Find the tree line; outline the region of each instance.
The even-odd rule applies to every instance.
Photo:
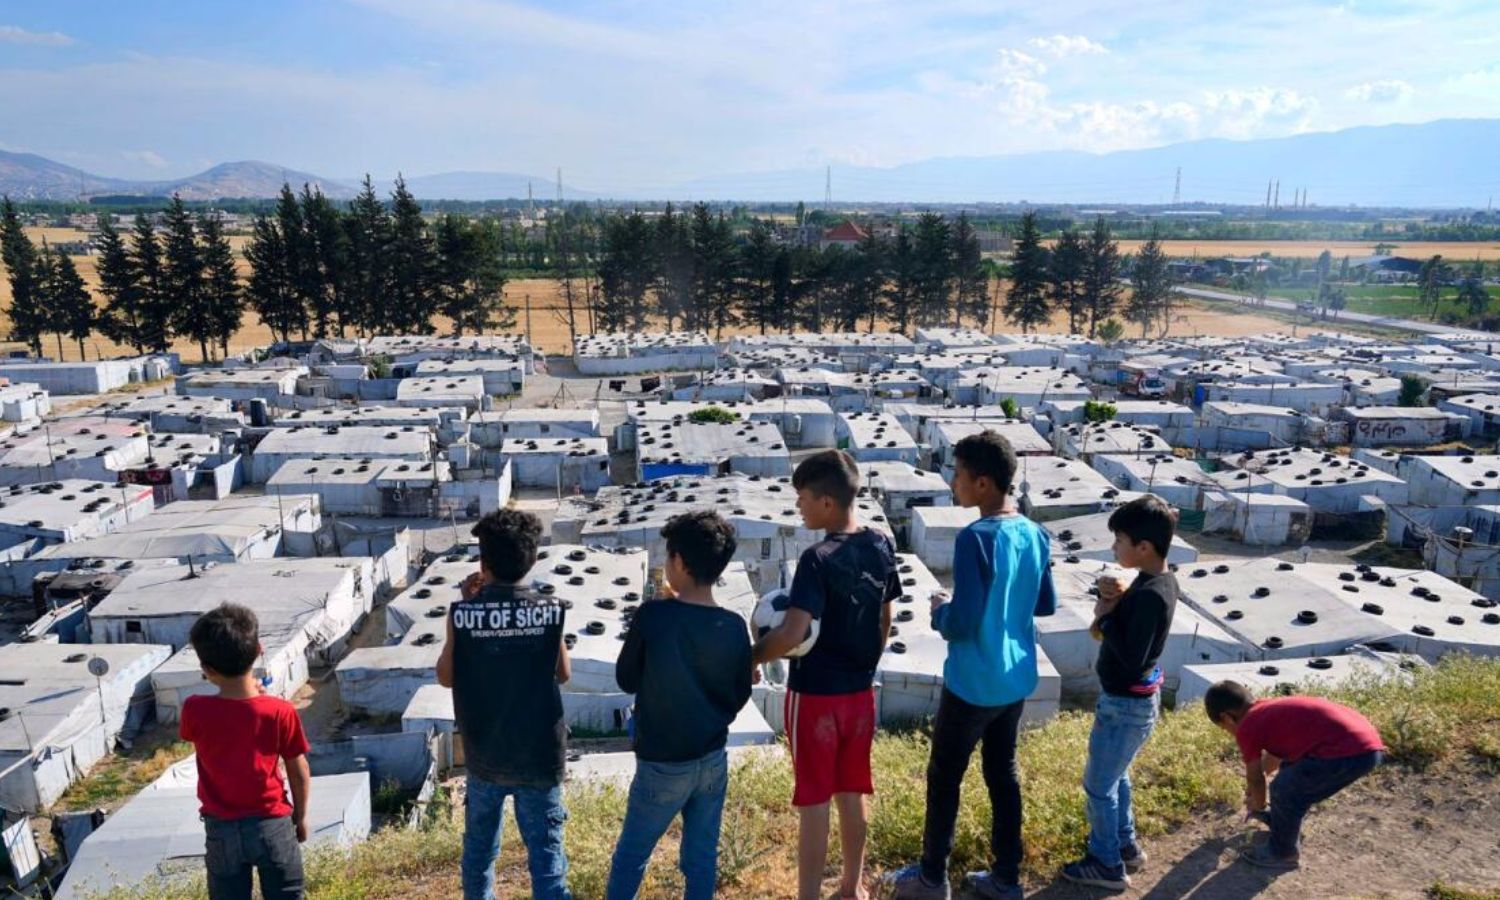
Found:
[[[82,358],[86,340],[96,332],[139,353],[166,352],[173,338],[182,337],[198,343],[206,361],[212,347],[225,348],[243,319],[243,300],[232,249],[217,218],[192,215],[177,197],[167,209],[162,234],[144,214],[137,215],[128,242],[107,217],[101,217],[98,270],[104,302],[99,305],[69,257],[43,244],[38,248],[23,231],[15,205],[6,197],[0,207],[0,259],[6,268],[12,295],[8,311],[12,339],[26,343],[35,354],[42,354],[44,335],[55,334],[61,357],[64,337],[77,341]]]
[[[1023,215],[1009,271],[1010,280],[1002,310],[1006,319],[1027,332],[1050,321],[1055,314],[1065,314],[1070,332],[1117,340],[1119,324],[1111,318],[1116,315],[1140,327],[1144,339],[1154,327],[1164,336],[1173,316],[1174,280],[1159,238],[1154,233],[1135,256],[1122,256],[1106,219],[1098,217],[1088,234],[1071,227],[1064,229],[1051,248],[1044,246],[1035,213]]]
[[[926,213],[885,240],[869,232],[852,247],[793,245],[780,241],[771,223],[754,219],[745,233],[738,235],[727,218],[701,203],[684,213],[669,207],[651,219],[638,211],[610,216],[602,223],[597,271],[598,290],[592,306],[597,328],[607,331],[640,331],[660,320],[669,328],[721,332],[728,327],[745,327],[761,331],[836,331],[873,330],[882,322],[903,333],[914,326],[971,324],[987,329],[994,313],[989,283],[996,270],[982,259],[977,231],[965,214],[951,221],[935,213]]]
[[[81,358],[86,340],[96,332],[139,353],[165,353],[177,338],[196,342],[205,362],[226,355],[247,310],[255,313],[279,341],[382,333],[431,334],[436,316],[447,318],[455,334],[512,328],[516,317],[502,299],[505,282],[499,222],[447,214],[430,223],[400,179],[388,205],[379,199],[368,176],[359,195],[343,210],[308,186],[299,195],[284,183],[274,210],[257,214],[244,256],[250,271],[242,280],[234,251],[216,215],[192,213],[178,196],[167,207],[160,228],[142,211],[126,234],[117,230],[109,214],[99,215],[98,257],[99,299],[94,296],[67,255],[34,242],[24,232],[16,206],[5,197],[0,222],[0,257],[11,285],[10,334],[40,356],[45,335],[56,334],[61,356],[64,337],[77,341]]]

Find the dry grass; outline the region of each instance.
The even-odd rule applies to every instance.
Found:
[[[95,765],[84,778],[74,783],[55,804],[54,811],[90,810],[100,808],[113,808],[158,778],[172,765],[192,753],[191,745],[177,739],[175,726],[161,726],[139,738],[131,750],[123,754],[111,754]]]
[[[534,344],[548,353],[561,354],[570,351],[569,334],[564,314],[558,309],[564,305],[560,282],[552,278],[515,279],[505,287],[507,302],[518,310],[515,332],[528,335]],[[1226,317],[1222,309],[1191,305],[1183,308],[1181,316],[1171,324],[1171,335],[1211,334],[1230,337],[1285,329],[1285,323],[1272,316],[1252,314]],[[1248,255],[1265,249],[1280,255],[1317,255],[1325,245],[1314,242],[1274,242],[1237,244],[1233,242],[1168,242],[1170,253],[1190,255],[1197,249],[1201,255],[1232,253]],[[271,332],[253,314],[246,314],[246,324],[230,343],[230,352],[237,354],[272,343]],[[89,359],[127,355],[129,349],[96,335],[85,344]],[[39,244],[44,236],[50,242],[84,239],[83,231],[55,228],[34,228],[26,230]],[[97,256],[78,256],[73,258],[82,278],[98,294]],[[197,344],[178,340],[171,347],[189,362],[201,358]],[[1066,317],[1058,316],[1040,331],[1051,333],[1066,332]],[[10,297],[9,281],[0,277],[0,311],[8,308]],[[62,360],[77,360],[79,353],[76,342],[63,341]],[[43,340],[46,353],[57,353],[56,339],[49,335]],[[21,344],[0,342],[0,350],[23,349]],[[239,250],[248,238],[237,236],[230,239]],[[1130,251],[1140,242],[1121,241],[1122,250]],[[579,331],[587,331],[586,315],[579,315]],[[1445,245],[1451,250],[1456,246],[1465,248],[1465,253],[1482,245]],[[248,265],[241,259],[239,265],[242,276],[248,277]],[[448,326],[440,317],[434,320],[441,332]],[[992,296],[1004,288],[1003,283],[992,285]],[[751,331],[747,329],[731,329],[726,335]],[[1371,253],[1371,247],[1360,247],[1358,254]],[[532,310],[528,320],[525,310],[529,302]],[[1500,244],[1492,248],[1500,259]],[[0,314],[0,334],[5,320]]]
[[[1500,738],[1500,661],[1458,657],[1417,675],[1411,685],[1371,682],[1352,685],[1335,694],[1366,712],[1385,737],[1397,771],[1463,770],[1475,753],[1491,752]],[[1193,819],[1231,813],[1241,798],[1242,778],[1231,742],[1194,706],[1166,714],[1134,767],[1135,801],[1141,832],[1148,837],[1178,829]],[[753,758],[738,766],[732,775],[721,840],[721,896],[741,898],[787,897],[794,893],[796,815],[788,803],[792,777],[784,759]],[[309,862],[311,900],[450,897],[457,895],[462,823],[450,818],[420,832],[384,831],[350,852],[320,851]],[[1024,735],[1019,752],[1026,805],[1026,871],[1031,878],[1046,877],[1081,847],[1086,830],[1080,781],[1092,716],[1071,712]],[[878,736],[873,757],[877,788],[870,831],[870,868],[877,872],[915,860],[920,850],[929,736],[923,731]],[[600,897],[625,804],[624,790],[611,786],[574,785],[568,790],[570,885],[579,898]],[[955,872],[982,867],[987,860],[988,804],[976,762],[966,778],[952,865]],[[682,885],[676,870],[676,828],[659,845],[641,895],[650,899],[681,896]],[[499,867],[501,896],[527,896],[523,853],[511,827]],[[174,890],[155,885],[113,893],[111,897],[197,897],[195,885]],[[838,865],[836,840],[830,854],[830,876]]]

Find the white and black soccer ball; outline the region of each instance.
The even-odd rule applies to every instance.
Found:
[[[765,594],[758,602],[752,617],[752,625],[759,640],[772,630],[780,626],[790,605],[790,594],[786,589],[778,588]],[[805,639],[785,655],[790,658],[805,656],[814,646],[819,635],[820,620],[813,619],[809,625]]]

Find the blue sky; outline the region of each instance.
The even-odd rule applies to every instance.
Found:
[[[144,178],[178,177],[226,160],[261,159],[327,176],[485,170],[549,175],[560,165],[569,183],[651,190],[706,175],[814,166],[891,165],[925,158],[1066,149],[1100,152],[1212,137],[1244,139],[1375,124],[1500,115],[1500,7],[1493,0],[1410,2],[1262,0],[1253,4],[1070,0],[1023,4],[972,0],[881,0],[736,3],[562,0],[544,4],[479,0],[287,0],[107,3],[50,0],[0,5],[0,148],[35,152],[100,174]]]

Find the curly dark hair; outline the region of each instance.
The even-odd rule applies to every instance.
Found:
[[[685,513],[671,518],[661,530],[669,557],[675,555],[681,558],[687,571],[699,585],[710,585],[715,583],[737,551],[737,539],[733,526],[716,512],[704,510]]]
[[[202,665],[225,677],[238,677],[249,671],[259,654],[258,620],[254,612],[245,606],[229,603],[225,603],[199,617],[191,627],[189,640]]]
[[[481,561],[485,569],[499,582],[514,583],[523,579],[536,562],[538,547],[543,529],[540,520],[529,512],[507,508],[490,513],[478,520],[470,532],[479,540]]]

